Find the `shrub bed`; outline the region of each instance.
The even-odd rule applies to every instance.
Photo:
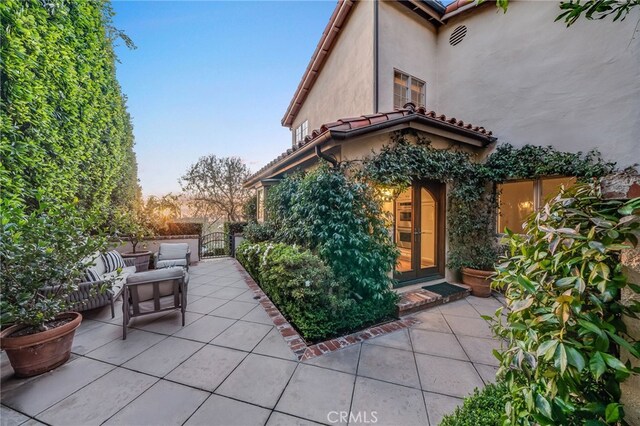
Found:
[[[445,416],[441,421],[440,426],[493,426],[501,424],[501,419],[504,413],[505,401],[507,394],[507,388],[503,385],[490,384],[481,390],[475,389],[473,395],[464,399],[463,405],[459,407],[450,415]]]
[[[336,278],[331,268],[310,251],[282,243],[264,243],[253,244],[246,242],[238,247],[236,254],[238,260],[285,316],[307,341],[320,341],[357,330],[392,318],[396,312],[395,295],[391,292],[382,292],[380,297],[359,298],[351,291],[345,281]]]

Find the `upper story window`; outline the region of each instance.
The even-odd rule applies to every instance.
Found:
[[[418,106],[425,106],[426,94],[426,84],[425,82],[405,73],[395,70],[394,73],[394,108],[402,108],[406,103],[411,102]]]
[[[302,142],[304,139],[308,134],[308,120],[306,120],[300,124],[295,130],[295,136],[294,143]]]
[[[498,186],[499,196],[498,232],[503,233],[506,228],[516,233],[522,233],[523,229],[522,225],[531,213],[542,208],[547,201],[558,194],[562,186],[567,188],[573,185],[577,180],[573,177],[555,177],[532,180],[524,180],[504,183]]]

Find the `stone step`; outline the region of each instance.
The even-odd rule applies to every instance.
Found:
[[[464,298],[470,295],[470,289],[466,286],[456,283],[454,284],[464,289],[465,291],[445,297],[422,288],[412,289],[398,292],[401,298],[397,304],[398,314],[399,317],[414,313]]]

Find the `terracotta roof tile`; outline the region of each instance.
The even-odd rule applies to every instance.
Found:
[[[290,148],[250,177],[247,181],[251,181],[276,163],[304,147],[312,143],[322,135],[329,131],[347,131],[364,128],[378,124],[402,118],[411,115],[418,117],[422,116],[429,119],[435,123],[440,122],[444,124],[469,131],[487,139],[492,139],[492,132],[480,126],[474,126],[470,123],[466,123],[453,117],[449,118],[443,114],[439,115],[434,111],[428,111],[423,107],[417,108],[411,103],[407,103],[405,107],[394,111],[341,119],[336,121],[324,124],[319,129],[315,129],[302,141],[297,143],[294,148]]]

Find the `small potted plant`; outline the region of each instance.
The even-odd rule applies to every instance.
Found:
[[[153,231],[143,212],[138,209],[133,211],[120,215],[118,222],[116,234],[121,240],[130,242],[132,246],[132,252],[121,253],[123,258],[135,258],[136,272],[148,271],[150,260],[152,252],[143,247],[143,250],[137,250],[140,243],[154,235]]]
[[[65,363],[69,358],[74,334],[83,317],[78,313],[69,311],[68,296],[75,291],[84,274],[93,253],[104,247],[104,239],[86,234],[88,219],[77,217],[75,206],[38,200],[39,207],[30,212],[4,201],[0,205],[2,216],[2,243],[0,247],[0,269],[2,277],[0,303],[2,331],[0,335],[0,345],[6,352],[16,375],[20,377],[28,377],[43,373]]]

